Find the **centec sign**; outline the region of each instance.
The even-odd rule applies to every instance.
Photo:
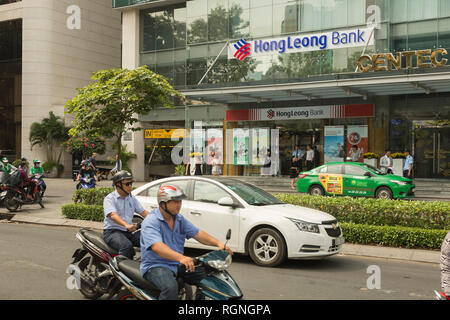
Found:
[[[372,36],[371,38],[372,27],[363,28],[315,33],[306,34],[268,39],[259,39],[248,41],[241,39],[235,43],[228,45],[228,59],[238,59],[242,61],[247,57],[255,57],[269,55],[288,53],[293,53],[344,48],[357,47],[363,47],[367,45],[373,45],[374,41]]]

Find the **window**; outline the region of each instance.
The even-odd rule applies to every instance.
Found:
[[[218,203],[219,199],[226,197],[232,197],[226,191],[215,185],[211,183],[207,182],[200,181],[196,181],[194,191],[194,201],[197,201],[213,203]]]
[[[349,175],[360,176],[364,176],[364,175],[366,172],[367,171],[358,166],[350,165],[345,165],[345,174]]]
[[[329,165],[327,168],[327,173],[332,174],[342,174],[342,165]]]
[[[156,185],[146,189],[137,195],[139,196],[156,197],[157,197],[157,193],[159,189],[160,185],[161,184],[158,184]]]
[[[325,166],[321,168],[318,170],[318,173],[327,173],[327,166]]]

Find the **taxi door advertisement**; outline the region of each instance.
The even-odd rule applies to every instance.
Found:
[[[343,193],[343,178],[341,174],[319,174],[319,180],[322,185],[328,194],[337,194],[342,195]]]

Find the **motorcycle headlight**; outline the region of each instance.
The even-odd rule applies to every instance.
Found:
[[[408,184],[406,183],[408,182],[404,181],[391,180],[389,181],[398,185],[404,186]]]
[[[297,226],[300,231],[310,232],[315,233],[320,233],[319,228],[317,224],[311,223],[296,219],[291,218],[287,218],[290,220]]]
[[[232,262],[232,258],[231,255],[229,255],[224,259],[226,260],[210,260],[207,262],[210,267],[220,271],[226,270],[230,266]]]

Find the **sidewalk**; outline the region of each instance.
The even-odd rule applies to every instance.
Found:
[[[12,217],[10,221],[18,223],[25,223],[55,226],[83,228],[89,228],[99,230],[103,230],[103,223],[90,221],[66,219],[61,213],[61,205],[71,203],[73,192],[75,189],[75,183],[69,179],[46,179],[48,194],[45,195],[44,200],[45,209],[41,209],[38,205],[25,206]],[[365,256],[378,258],[393,259],[416,262],[420,262],[440,264],[440,251],[414,249],[394,248],[353,244],[345,243],[340,254],[345,255]],[[7,217],[9,213],[6,208],[0,208],[0,219]],[[111,181],[101,181],[97,186],[102,187],[111,186]],[[146,183],[136,181],[135,186],[137,187]]]

